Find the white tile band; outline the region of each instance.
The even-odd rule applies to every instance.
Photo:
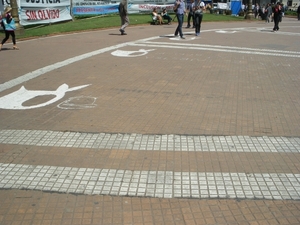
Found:
[[[127,134],[99,133],[62,132],[58,131],[32,130],[0,130],[0,144],[12,144],[38,146],[62,147],[79,148],[108,149],[141,150],[154,151],[152,150],[170,151],[225,152],[269,152],[276,153],[280,152],[285,153],[300,153],[300,137],[260,137],[238,136],[207,136],[177,135],[173,134],[165,135],[159,135]]]
[[[285,199],[300,200],[300,174],[250,173],[252,174],[238,173],[212,173],[190,172],[154,171],[139,171],[108,169],[80,168],[45,166],[39,166],[16,164],[6,164],[0,163],[0,189],[21,189],[38,190],[55,192],[85,194],[90,195],[107,195],[130,196],[170,198],[222,198],[273,199],[280,200]]]

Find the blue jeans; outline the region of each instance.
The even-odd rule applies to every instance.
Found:
[[[184,17],[184,14],[177,14],[178,25],[175,32],[175,36],[179,35],[178,34],[179,32],[180,37],[183,37],[182,29]]]

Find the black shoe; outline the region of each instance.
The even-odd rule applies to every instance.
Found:
[[[186,28],[190,28],[189,24]]]
[[[119,29],[119,31],[121,32],[121,36],[122,35],[126,32],[122,29]]]

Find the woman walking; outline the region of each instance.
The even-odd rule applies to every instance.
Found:
[[[273,32],[275,32],[279,30],[279,24],[281,12],[281,7],[280,2],[277,2],[277,3],[273,9],[273,13],[272,13],[274,24]]]
[[[0,45],[0,52],[1,50],[3,45],[9,38],[10,35],[12,38],[13,45],[13,49],[17,50],[19,49],[16,45],[16,39],[14,30],[16,29],[15,22],[12,16],[11,15],[12,8],[8,6],[5,9],[4,14],[3,12],[1,24],[5,32],[5,37],[2,41]]]

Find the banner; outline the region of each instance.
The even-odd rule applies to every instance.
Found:
[[[77,6],[73,6],[73,15],[94,15],[103,14],[118,13],[118,9],[119,3],[118,4],[100,5]],[[168,12],[168,10],[173,10],[173,4],[167,5],[163,5],[143,4],[128,4],[128,13],[130,14],[144,12],[149,12],[153,10],[153,8],[157,8],[159,12],[162,8],[166,8]]]
[[[31,8],[35,7],[40,8],[50,8],[66,6],[70,6],[70,0],[20,0],[21,4],[20,7],[22,8],[26,7]]]
[[[69,20],[73,20],[70,14],[70,0],[20,0],[19,16],[20,20],[20,24],[24,26],[28,25],[37,24],[47,24],[52,23]]]
[[[71,20],[72,18],[70,14],[70,9],[67,7],[58,7],[54,8],[21,8],[20,13],[20,19],[21,23],[24,27],[26,25],[37,24],[45,24],[58,22],[62,21]]]
[[[92,15],[105,14],[118,13],[118,8],[119,4],[111,4],[109,5],[89,6],[74,6],[72,10],[74,16],[75,15]]]

